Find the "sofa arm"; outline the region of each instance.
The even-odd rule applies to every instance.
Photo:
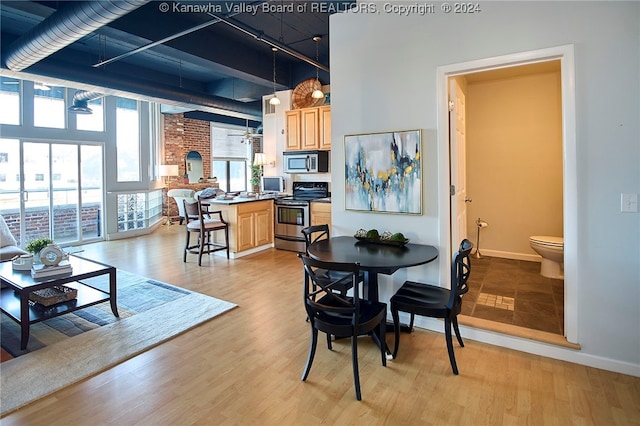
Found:
[[[16,246],[10,245],[0,248],[0,261],[4,261],[9,260],[18,255],[27,254],[28,254],[28,252]]]

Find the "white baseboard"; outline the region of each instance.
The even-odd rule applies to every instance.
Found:
[[[509,252],[496,250],[484,249],[480,249],[481,256],[493,257],[509,259],[518,260],[537,262],[541,262],[542,258],[536,254],[532,254]],[[471,255],[475,257],[475,252]]]
[[[233,253],[235,252],[230,252],[230,259],[236,259],[244,256],[262,251],[271,248],[275,245],[271,244],[266,244],[261,246],[239,252]],[[214,252],[214,255],[226,257],[226,251],[222,250],[220,251]]]
[[[640,377],[640,364],[634,364],[584,353],[578,349],[564,347],[500,333],[467,326],[461,324],[459,328],[463,338],[546,357],[633,376]],[[414,326],[444,334],[444,326],[441,320],[416,316]],[[408,314],[401,313],[400,321],[408,323],[409,318]]]

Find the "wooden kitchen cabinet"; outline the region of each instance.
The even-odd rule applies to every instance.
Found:
[[[286,130],[286,151],[302,150],[301,133],[301,110],[291,110],[285,112]]]
[[[273,243],[273,231],[274,227],[273,218],[273,201],[265,201],[261,202],[256,202],[241,204],[237,206],[237,251],[243,251],[264,245]]]
[[[229,222],[229,239],[230,251],[234,258],[244,254],[252,253],[252,249],[267,247],[273,244],[274,240],[274,223],[273,200],[261,200],[241,203],[227,204],[216,204],[211,206],[211,210],[222,210],[224,219]]]
[[[315,107],[286,111],[286,124],[287,128],[286,143],[286,151],[305,150],[330,150],[331,146],[331,125],[330,106],[322,106],[320,107]]]
[[[301,110],[301,144],[303,150],[315,150],[319,148],[319,116],[317,108],[306,108]]]
[[[315,225],[328,224],[331,232],[331,203],[323,202],[310,202],[310,208],[311,226]]]
[[[328,104],[327,106],[322,106],[318,108],[319,116],[319,150],[331,150],[331,108]]]

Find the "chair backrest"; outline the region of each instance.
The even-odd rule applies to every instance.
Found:
[[[451,310],[460,297],[468,291],[468,286],[467,282],[469,278],[471,269],[470,259],[470,255],[473,245],[468,239],[463,239],[458,250],[453,257],[451,272],[451,295],[447,307]]]
[[[199,208],[200,201],[198,200],[193,201],[183,200],[183,204],[185,212],[185,219],[187,223],[191,220],[196,220],[196,218],[202,219],[200,212],[200,206]]]
[[[302,261],[305,275],[304,282],[304,294],[305,308],[310,319],[326,314],[352,315],[356,323],[359,316],[360,291],[357,284],[360,267],[358,263],[346,263],[326,262],[313,259],[299,252],[298,256]],[[344,287],[345,274],[341,274],[336,279],[327,274],[326,270],[347,273],[351,278],[354,291],[353,298],[335,291]],[[321,274],[315,271],[322,270]]]
[[[330,238],[329,232],[329,228],[328,224],[323,224],[319,225],[313,225],[305,228],[301,231],[304,236],[305,240],[305,244],[307,255],[308,253],[308,249],[311,244],[317,241]]]

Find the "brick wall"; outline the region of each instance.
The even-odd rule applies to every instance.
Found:
[[[49,235],[49,224],[50,218],[48,209],[35,207],[33,208],[28,208],[25,213],[25,219],[26,235],[23,242],[20,233],[20,217],[19,213],[5,213],[3,216],[11,232],[21,246],[25,246],[31,240]],[[54,228],[57,241],[74,240],[77,238],[76,229],[77,211],[75,206],[59,206],[54,209]],[[99,205],[95,204],[89,204],[82,207],[81,211],[82,219],[81,223],[83,236],[85,237],[100,236],[101,226],[101,214]]]
[[[164,165],[179,165],[179,177],[169,177],[169,187],[174,188],[176,183],[183,184],[183,176],[185,173],[185,160],[186,156],[189,151],[197,151],[201,154],[203,161],[203,172],[205,177],[211,176],[211,146],[210,123],[206,121],[184,118],[183,114],[163,114],[164,138],[164,144],[165,154]]]
[[[201,184],[184,184],[183,177],[185,170],[185,159],[188,151],[197,151],[201,154],[203,161],[203,172],[205,177],[211,176],[211,143],[210,122],[206,121],[184,118],[183,114],[162,114],[164,131],[164,148],[165,156],[163,164],[179,166],[179,177],[169,177],[168,189],[179,188],[187,188],[199,190],[213,185]],[[166,191],[163,197],[163,215],[177,216],[177,207],[172,199],[167,205]],[[253,152],[262,152],[261,139],[255,138],[253,145]]]

